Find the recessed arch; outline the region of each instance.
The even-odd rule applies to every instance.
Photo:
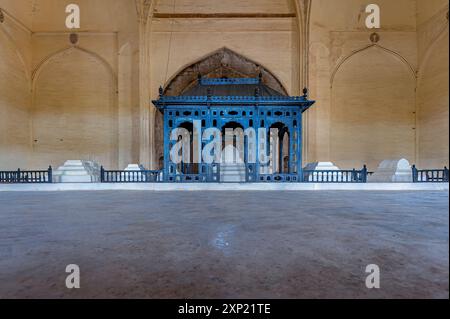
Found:
[[[0,23],[0,72],[1,76],[0,81],[0,165],[3,169],[10,170],[16,170],[17,168],[28,169],[30,164],[29,160],[30,148],[30,123],[29,119],[31,100],[30,80],[24,60],[15,42]]]
[[[417,73],[415,69],[409,61],[404,57],[400,54],[395,51],[389,49],[377,44],[371,44],[360,49],[354,51],[340,60],[340,61],[333,70],[331,74],[330,85],[332,88],[333,86],[336,75],[343,65],[356,55],[371,49],[379,49],[403,63],[409,70],[411,74],[411,78],[415,81],[417,77]]]
[[[65,48],[55,52],[49,55],[39,62],[33,71],[31,75],[32,83],[33,90],[34,90],[36,82],[40,74],[45,67],[53,61],[63,55],[71,52],[72,51],[77,50],[94,58],[101,64],[106,67],[111,76],[114,87],[117,92],[117,76],[111,66],[106,60],[96,53],[87,49],[83,48],[79,46],[71,46],[66,48]]]
[[[445,27],[438,36],[433,39],[421,62],[418,75],[417,98],[416,110],[417,118],[417,157],[416,164],[420,167],[439,167],[448,166],[449,140],[449,135],[443,133],[449,131],[449,58],[448,27],[448,22]]]
[[[180,95],[197,83],[198,73],[205,77],[219,77],[223,76],[234,77],[256,77],[260,73],[262,74],[264,83],[268,86],[283,94],[288,95],[285,87],[279,79],[269,70],[260,64],[225,47],[222,48],[207,55],[183,67],[170,78],[164,86],[164,91],[166,95],[173,96]]]
[[[406,158],[411,162],[415,162],[415,123],[416,81],[411,75],[411,70],[383,50],[374,48],[364,50],[346,60],[335,74],[335,78],[331,90],[330,121],[330,156],[338,167],[345,169],[359,168],[366,163],[370,169],[375,170],[381,161],[391,158]]]

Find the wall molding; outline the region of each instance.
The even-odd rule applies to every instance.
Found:
[[[17,26],[29,34],[31,34],[33,33],[31,29],[24,23],[17,18],[15,17],[5,9],[2,7],[0,7],[0,9],[2,12],[5,18],[5,23],[7,19]]]

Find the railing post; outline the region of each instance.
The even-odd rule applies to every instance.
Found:
[[[52,177],[52,166],[49,166],[48,171],[48,183],[52,183],[53,182]]]
[[[20,183],[21,182],[21,178],[20,175],[21,177],[21,172],[20,167],[17,171],[16,182]]]
[[[362,175],[362,181],[363,183],[367,183],[368,176],[368,172],[367,165],[365,165],[363,166]]]
[[[105,167],[101,166],[100,171],[100,179],[101,183],[104,183],[104,168]]]
[[[444,177],[443,175],[444,179],[444,182],[449,182],[449,169],[446,167],[444,167]]]
[[[412,173],[413,183],[417,183],[418,181],[418,172],[415,164],[414,166],[413,164],[412,169]]]

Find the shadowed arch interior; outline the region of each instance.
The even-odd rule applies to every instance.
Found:
[[[208,78],[219,78],[223,77],[232,78],[246,78],[257,77],[261,72],[263,83],[277,91],[287,95],[287,91],[279,80],[268,70],[259,64],[227,48],[223,48],[215,52],[183,69],[172,78],[165,87],[164,95],[173,96],[181,95],[185,92],[197,84],[199,74]]]

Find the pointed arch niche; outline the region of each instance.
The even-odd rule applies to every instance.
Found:
[[[111,68],[104,60],[94,53],[78,47],[71,47],[58,52],[44,60],[33,73],[32,139],[33,147],[33,162],[35,166],[45,167],[50,164],[56,167],[70,159],[89,159],[97,161],[108,167],[118,167],[118,114],[116,98],[117,83],[116,78]]]
[[[278,78],[270,71],[262,65],[247,58],[227,48],[222,48],[184,67],[171,78],[169,80],[164,87],[164,94],[170,96],[176,96],[181,95],[190,89],[198,83],[198,75],[201,73],[202,77],[211,78],[219,78],[223,77],[232,78],[252,78],[257,77],[261,72],[263,83],[273,89],[285,95],[288,95],[287,90]],[[163,116],[158,112],[156,112],[155,127],[155,144],[157,159],[161,166],[163,154]]]
[[[380,162],[387,159],[405,158],[412,162],[415,162],[415,91],[416,83],[414,71],[406,60],[391,51],[377,45],[373,45],[355,52],[340,63],[333,74],[332,80],[331,105],[330,152],[331,158],[341,169],[359,167],[366,163],[371,170],[375,170]]]

